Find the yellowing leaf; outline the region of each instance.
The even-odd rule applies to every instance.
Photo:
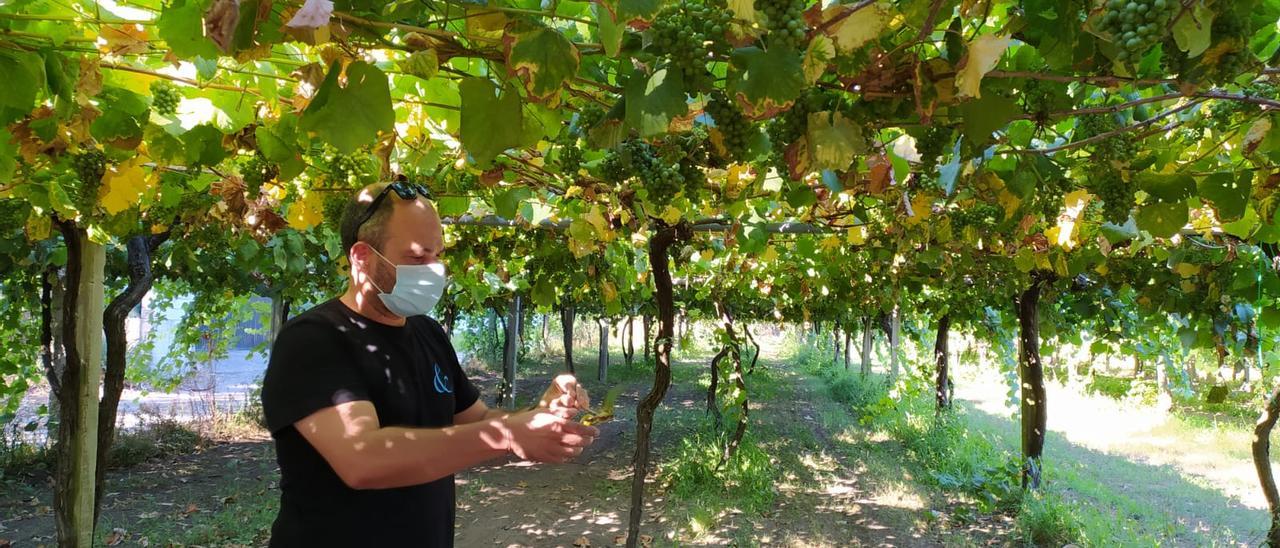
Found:
[[[597,238],[603,240],[609,229],[608,224],[601,211],[600,206],[596,205],[582,217],[585,220],[596,230]]]
[[[45,240],[50,236],[52,223],[51,218],[47,213],[42,214],[32,211],[29,215],[25,227],[25,232],[29,241],[34,242]]]
[[[1021,199],[1011,193],[1006,189],[1001,189],[998,199],[999,203],[1005,211],[1005,219],[1012,217],[1019,207],[1021,203]]]
[[[1198,265],[1182,262],[1184,263],[1178,263],[1173,269],[1173,271],[1183,278],[1188,278],[1196,275],[1200,273],[1200,266]]]
[[[761,255],[760,258],[761,261],[766,263],[775,261],[779,255],[777,251],[774,246],[770,245],[766,249]]]
[[[933,198],[925,193],[920,193],[911,199],[911,214],[906,221],[908,225],[912,226],[916,225],[930,217],[932,213],[932,204]]]
[[[98,43],[99,49],[102,53],[107,53],[121,56],[146,52],[149,48],[148,41],[148,35],[143,25],[129,24],[130,25],[103,26],[100,31],[100,35]]]
[[[826,70],[827,66],[834,58],[836,53],[833,40],[825,35],[818,35],[813,38],[806,50],[802,65],[805,79],[807,83],[812,84],[817,81]]]
[[[618,296],[616,287],[611,281],[604,281],[601,285],[602,294],[606,303],[614,302]]]
[[[681,210],[669,204],[660,217],[665,222],[670,225],[676,224],[681,218],[682,214]]]
[[[1271,129],[1272,125],[1270,118],[1264,117],[1257,120],[1250,128],[1243,139],[1243,147],[1246,154],[1251,154],[1264,139]]]
[[[289,226],[300,231],[307,230],[319,224],[323,218],[323,207],[320,194],[312,192],[292,203],[289,208],[287,219]]]
[[[142,166],[142,157],[136,157],[121,164],[109,167],[104,175],[100,192],[99,201],[101,205],[108,213],[113,215],[126,210],[138,204],[149,185],[147,174]]]
[[[983,77],[995,67],[1009,46],[1011,39],[1007,36],[993,34],[980,36],[969,44],[968,51],[957,74],[956,83],[958,97],[967,97],[980,98],[980,85]]]
[[[820,248],[824,251],[829,251],[840,247],[841,243],[839,238],[835,236],[829,236],[820,241]]]
[[[841,53],[850,53],[879,36],[894,18],[893,8],[887,2],[878,2],[872,5],[860,8],[847,4],[835,4],[823,10],[821,14],[821,21],[824,26],[838,17],[843,18],[826,28],[826,32],[834,41],[835,46]],[[852,14],[845,13],[854,9]]]
[[[848,229],[846,240],[849,244],[856,245],[863,245],[869,232],[865,226],[860,226],[858,227],[853,227]]]
[[[1072,249],[1079,245],[1078,239],[1079,229],[1078,219],[1092,196],[1085,190],[1076,190],[1064,196],[1064,213],[1060,215],[1056,226],[1046,231],[1045,236],[1056,245],[1068,250]]]

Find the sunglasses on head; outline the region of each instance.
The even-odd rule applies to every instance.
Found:
[[[428,200],[434,199],[430,191],[423,185],[402,180],[398,180],[387,185],[376,195],[351,229],[353,234],[358,233],[360,227],[371,218],[387,195],[393,190],[403,200],[414,200],[418,195]]]

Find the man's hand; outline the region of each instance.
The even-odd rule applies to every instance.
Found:
[[[552,413],[548,409],[541,408],[507,416],[501,421],[505,431],[507,449],[520,458],[533,461],[557,463],[564,462],[581,454],[584,449],[592,444],[599,433],[598,429],[580,424]]]
[[[580,412],[589,409],[590,400],[586,390],[578,382],[572,374],[562,374],[554,378],[550,387],[545,391],[540,400],[539,406],[549,409],[551,413],[566,419],[571,419]]]

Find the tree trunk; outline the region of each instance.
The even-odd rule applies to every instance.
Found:
[[[102,319],[106,341],[106,362],[102,398],[98,409],[96,477],[95,523],[100,511],[106,469],[109,464],[109,452],[116,434],[116,421],[119,401],[123,390],[127,366],[127,341],[125,324],[129,313],[140,303],[151,288],[154,280],[151,268],[151,255],[168,237],[168,232],[153,236],[133,236],[126,241],[127,256],[128,284],[105,308]]]
[[[1041,359],[1039,351],[1040,346],[1038,326],[1038,305],[1044,280],[1037,278],[1018,298],[1018,316],[1020,328],[1020,373],[1022,389],[1021,406],[1021,438],[1024,461],[1023,472],[1023,488],[1039,489],[1040,484],[1040,464],[1045,438],[1047,420],[1046,395]]]
[[[271,296],[271,302],[270,335],[270,341],[274,342],[284,324],[287,320],[287,314],[288,304],[286,299],[277,292]]]
[[[66,358],[64,350],[64,314],[63,309],[65,280],[59,267],[50,266],[42,277],[41,316],[42,365],[50,390],[47,406],[46,436],[50,443],[58,439],[58,426],[60,422],[60,406],[61,381],[66,365]]]
[[[571,304],[561,306],[560,314],[563,334],[562,335],[564,351],[566,371],[572,374],[576,374],[573,359],[575,306]]]
[[[63,547],[90,547],[94,536],[94,517],[98,410],[98,399],[101,371],[105,254],[104,247],[90,240],[86,231],[70,222],[57,221],[67,249],[66,284],[63,312],[66,368],[63,374],[60,401],[62,414],[56,450],[57,468],[54,498],[58,544]]]
[[[845,330],[844,335],[844,346],[843,350],[844,356],[844,367],[846,371],[848,371],[853,360],[852,353],[852,347],[851,342],[852,336],[850,330]]]
[[[549,335],[549,314],[545,313],[541,316],[541,334],[540,338],[541,352],[544,357],[547,353],[548,348],[547,346],[547,342]]]
[[[748,340],[753,348],[753,352],[751,362],[747,370],[747,375],[753,374],[758,361],[761,347],[755,340],[749,328],[749,325],[744,323],[742,326],[742,330]]]
[[[644,361],[647,363],[649,361],[651,352],[651,340],[650,336],[652,319],[650,315],[646,313],[642,317]]]
[[[833,366],[839,365],[841,358],[841,348],[840,344],[841,336],[840,329],[837,327],[833,329],[831,338],[833,346],[832,348]]]
[[[620,344],[622,347],[624,359],[626,366],[629,367],[633,364],[634,350],[634,336],[633,338],[634,316],[629,315],[624,324],[624,331],[620,339]]]
[[[640,525],[643,514],[643,503],[645,484],[649,469],[649,449],[653,418],[657,407],[665,396],[671,382],[671,369],[670,365],[675,316],[674,297],[669,264],[669,249],[676,240],[688,240],[691,232],[688,225],[682,224],[675,227],[660,226],[649,242],[649,259],[655,286],[655,298],[658,310],[658,332],[655,342],[656,363],[653,387],[638,405],[636,447],[633,462],[633,477],[626,548],[636,548],[640,543]]]
[[[603,383],[607,381],[607,374],[609,363],[609,321],[603,317],[598,320],[599,330],[598,376],[598,380]]]
[[[503,379],[500,387],[499,406],[504,408],[515,409],[515,391],[517,356],[519,345],[520,324],[522,317],[522,304],[520,295],[515,295],[510,302],[505,337],[503,355]]]
[[[716,429],[719,430],[722,426],[723,418],[717,403],[717,397],[719,381],[719,363],[730,353],[730,349],[727,345],[719,351],[713,358],[710,365],[710,372],[711,378],[707,393],[707,412],[713,415]]]
[[[865,377],[871,373],[871,357],[873,341],[873,327],[872,318],[868,316],[863,318],[862,342],[860,354],[861,354],[861,375]]]
[[[1133,377],[1137,379],[1141,378],[1142,370],[1142,362],[1140,357],[1136,353],[1133,357],[1133,362],[1134,366]]]
[[[949,349],[949,331],[951,319],[948,314],[941,317],[938,322],[934,353],[937,369],[935,390],[937,411],[951,410],[952,404],[950,394]]]
[[[732,314],[721,299],[715,303],[716,309],[721,318],[724,330],[729,341],[728,349],[733,365],[733,371],[730,377],[741,396],[741,412],[734,432],[726,442],[721,458],[717,466],[717,470],[726,465],[736,452],[744,436],[749,416],[749,399],[741,362],[741,343],[735,331]],[[717,427],[721,422],[717,420]]]
[[[901,321],[900,310],[895,306],[891,314],[890,321],[889,343],[890,349],[891,375],[891,379],[896,380],[900,374],[899,349],[899,342]]]
[[[1255,427],[1255,435],[1252,444],[1252,455],[1259,480],[1269,507],[1271,521],[1266,544],[1273,547],[1280,546],[1280,494],[1277,489],[1270,460],[1270,435],[1280,415],[1280,384],[1274,389],[1262,414]]]

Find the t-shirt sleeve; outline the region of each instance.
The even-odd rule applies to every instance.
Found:
[[[285,326],[275,340],[263,383],[261,399],[268,428],[273,435],[320,410],[344,403],[369,399],[367,386],[336,328],[319,322],[302,322]]]
[[[444,358],[451,370],[450,375],[454,380],[455,414],[460,413],[468,409],[478,401],[480,396],[479,391],[471,382],[465,373],[459,362],[457,353],[448,335],[437,321],[428,317],[428,329],[434,340],[438,342],[438,346],[444,350]]]

